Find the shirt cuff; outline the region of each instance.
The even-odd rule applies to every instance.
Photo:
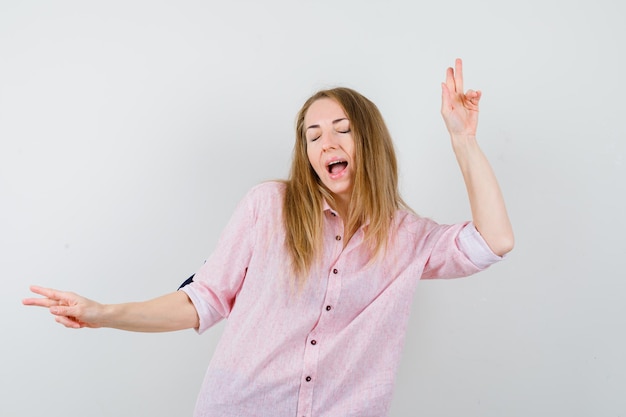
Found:
[[[193,285],[186,285],[178,290],[185,292],[189,297],[197,311],[199,319],[199,327],[195,329],[198,334],[201,334],[223,318],[209,303],[203,302],[202,296],[198,292]]]
[[[460,232],[456,239],[457,246],[467,257],[472,263],[482,270],[499,261],[505,258],[505,256],[498,256],[491,250],[476,228],[473,222],[469,222]]]

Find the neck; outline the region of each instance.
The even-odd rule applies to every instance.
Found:
[[[344,222],[347,220],[350,206],[350,198],[343,198],[339,196],[335,195],[334,196],[334,201],[335,209],[343,220],[344,220]]]

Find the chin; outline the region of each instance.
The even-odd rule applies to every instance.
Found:
[[[350,188],[342,187],[327,187],[336,198],[348,198],[351,194],[351,190]]]

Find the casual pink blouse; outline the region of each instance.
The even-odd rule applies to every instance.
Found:
[[[395,376],[403,345],[408,318],[416,284],[420,278],[450,278],[470,275],[501,259],[492,252],[472,224],[442,225],[399,209],[394,218],[387,251],[372,262],[370,253],[363,241],[363,228],[357,231],[344,248],[342,218],[325,204],[324,242],[322,258],[311,270],[306,286],[300,291],[290,286],[289,258],[285,249],[282,217],[283,183],[269,182],[255,186],[240,203],[220,238],[217,248],[195,276],[193,283],[182,288],[190,297],[200,317],[199,334],[226,317],[228,322],[208,369],[197,401],[194,417],[256,417],[387,416],[390,406]]]

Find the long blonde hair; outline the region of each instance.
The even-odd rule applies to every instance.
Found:
[[[375,104],[359,93],[349,88],[335,88],[319,91],[308,99],[299,111],[296,121],[296,135],[290,176],[287,182],[283,213],[287,247],[292,263],[293,274],[300,285],[304,283],[317,257],[321,254],[323,239],[323,200],[334,206],[333,195],[323,184],[313,169],[308,159],[304,120],[309,107],[316,101],[323,98],[335,100],[343,109],[349,120],[355,144],[355,160],[353,189],[347,217],[343,220],[350,237],[364,224],[369,221],[365,231],[365,241],[371,249],[373,257],[384,249],[390,232],[392,217],[398,208],[407,206],[401,199],[398,188],[397,162],[391,137],[381,114]]]

